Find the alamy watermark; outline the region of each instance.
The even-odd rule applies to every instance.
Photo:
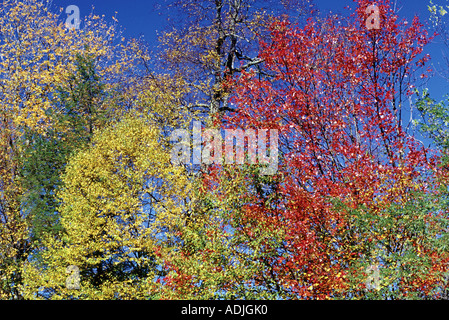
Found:
[[[369,290],[380,290],[380,276],[379,267],[376,265],[370,265],[366,268],[366,272],[368,276],[365,283],[366,285],[366,289]]]
[[[241,165],[245,163],[261,165],[261,175],[275,175],[278,169],[278,139],[279,137],[277,129],[246,129],[245,131],[241,129],[207,129],[202,131],[201,121],[194,121],[191,134],[188,130],[180,129],[174,130],[170,136],[171,141],[175,143],[171,153],[171,162],[174,164],[203,164],[207,165],[212,164],[236,164]],[[245,137],[247,140],[247,157],[245,154]],[[268,136],[269,132],[269,149],[267,148]],[[223,139],[222,132],[224,132],[224,142]],[[235,149],[234,146],[234,138],[235,140]]]
[[[78,6],[74,5],[69,5],[66,9],[65,11],[68,16],[65,23],[66,28],[71,29],[69,30],[75,29],[79,29],[80,27],[80,10]]]
[[[70,290],[79,290],[80,288],[80,274],[78,266],[74,265],[69,265],[66,269],[66,273],[70,275],[66,278],[66,288]]]
[[[366,20],[365,23],[366,27],[368,30],[375,29],[380,29],[380,12],[379,7],[375,4],[371,4],[373,5],[368,6],[365,12],[365,13],[370,15],[369,16]]]

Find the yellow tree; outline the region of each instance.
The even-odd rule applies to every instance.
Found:
[[[73,83],[71,79],[76,70],[76,57],[93,55],[98,75],[106,83],[105,90],[110,95],[97,107],[111,117],[125,107],[115,93],[121,92],[123,76],[132,76],[132,68],[137,68],[137,64],[132,62],[133,45],[120,40],[115,24],[109,25],[100,17],[91,15],[85,19],[82,29],[68,30],[58,14],[52,12],[50,6],[44,2],[36,0],[13,1],[4,0],[0,9],[0,98],[2,102],[0,109],[0,193],[0,298],[10,299],[22,297],[18,289],[22,280],[21,266],[33,249],[33,245],[29,238],[30,217],[20,201],[27,192],[20,183],[28,177],[20,177],[20,167],[23,160],[23,151],[26,144],[24,134],[28,129],[44,136],[49,128],[63,131],[67,128],[53,123],[50,114],[60,114],[65,112],[65,105],[57,94],[61,90],[69,92]]]
[[[48,237],[46,245],[47,249],[43,254],[47,266],[41,269],[36,265],[28,265],[25,274],[25,289],[27,298],[80,299],[139,299],[156,297],[158,291],[157,278],[164,275],[159,256],[164,258],[177,242],[176,233],[182,226],[185,204],[184,200],[190,192],[187,178],[182,167],[170,165],[170,152],[159,143],[161,136],[156,124],[147,113],[134,113],[134,115],[125,115],[123,119],[115,122],[107,128],[95,134],[91,146],[78,154],[70,161],[63,179],[64,186],[60,194],[62,204],[60,209],[63,232],[61,240]],[[71,266],[75,270],[79,270],[80,282],[78,289],[66,284],[67,278],[66,269]]]

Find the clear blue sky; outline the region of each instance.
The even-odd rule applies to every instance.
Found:
[[[167,16],[162,14],[157,9],[158,5],[164,6],[165,0],[53,0],[53,5],[59,7],[66,7],[69,5],[77,5],[80,9],[81,17],[88,15],[92,10],[93,5],[95,8],[94,12],[100,15],[104,14],[106,18],[111,18],[117,11],[117,16],[119,23],[124,29],[125,37],[138,37],[142,34],[150,45],[156,45],[157,37],[157,31],[162,31],[166,25]],[[412,19],[414,15],[418,15],[422,21],[428,21],[429,15],[427,10],[428,0],[392,0],[392,3],[396,3],[401,18]],[[314,0],[320,11],[324,13],[331,11],[335,13],[347,14],[346,6],[354,6],[353,0]],[[435,98],[441,99],[444,94],[449,93],[449,84],[442,79],[436,76],[429,81],[428,86]],[[437,42],[432,44],[426,49],[426,53],[430,53],[432,58],[432,63],[437,63],[441,61],[441,48]]]

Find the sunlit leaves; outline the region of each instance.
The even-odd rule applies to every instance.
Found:
[[[23,160],[32,166],[41,165],[47,161],[50,166],[57,160],[57,172],[64,165],[64,161],[57,158],[59,153],[53,153],[54,159],[47,158],[51,143],[64,144],[63,136],[67,129],[66,124],[61,122],[61,115],[67,115],[66,102],[59,92],[72,92],[73,78],[77,71],[77,56],[95,57],[92,66],[105,84],[104,91],[109,92],[108,99],[97,99],[91,100],[81,97],[76,101],[86,103],[100,113],[107,110],[108,115],[120,114],[126,106],[116,103],[118,88],[123,88],[123,78],[133,76],[139,64],[130,62],[137,57],[130,55],[131,45],[116,41],[117,35],[116,26],[91,16],[86,17],[81,30],[70,30],[65,27],[63,19],[53,12],[48,3],[40,1],[13,1],[5,0],[0,9],[0,98],[2,102],[0,108],[0,190],[1,248],[0,265],[3,284],[0,294],[3,298],[22,298],[19,289],[22,284],[22,264],[31,252],[36,249],[30,239],[34,214],[30,214],[26,202],[34,196],[40,197],[37,186],[22,185],[30,171],[26,173],[22,166]],[[54,200],[47,197],[48,202],[40,208],[53,215]],[[44,187],[47,191],[55,186],[57,178],[56,172]],[[41,163],[31,163],[29,155],[34,153]],[[47,196],[55,196],[51,192],[47,192]],[[36,182],[35,177],[28,180]]]
[[[64,186],[60,194],[61,200],[61,224],[64,229],[61,242],[49,238],[46,244],[48,251],[43,253],[49,266],[42,270],[42,278],[30,279],[29,283],[35,284],[35,288],[43,286],[56,291],[49,296],[53,298],[74,296],[82,298],[97,299],[121,299],[150,297],[156,293],[155,279],[163,274],[158,265],[158,255],[166,251],[176,243],[175,232],[182,225],[185,199],[189,192],[188,182],[182,168],[170,166],[170,155],[159,144],[159,132],[152,121],[141,116],[127,116],[94,136],[92,146],[79,153],[70,161],[63,179]],[[75,292],[63,287],[66,275],[61,270],[69,265],[76,265],[80,269],[81,279],[80,289]],[[31,297],[36,292],[30,291]]]
[[[332,15],[297,25],[285,17],[273,18],[257,1],[175,1],[175,7],[188,14],[187,22],[163,34],[156,65],[142,40],[124,41],[114,25],[95,15],[86,18],[81,29],[68,30],[61,19],[40,1],[4,1],[0,11],[0,192],[0,298],[87,299],[208,299],[212,298],[279,299],[399,299],[440,298],[447,289],[448,241],[447,200],[447,163],[431,150],[425,148],[404,128],[403,105],[416,85],[414,76],[427,62],[428,56],[420,57],[429,38],[418,19],[401,21],[386,0],[375,3],[359,0],[353,14],[348,18]],[[188,129],[198,117],[222,129],[276,129],[279,133],[279,169],[276,175],[262,176],[258,165],[202,165],[190,171],[170,163],[170,131],[176,128]],[[422,127],[445,153],[447,145],[447,108],[443,103],[437,104],[424,93],[416,105],[423,116]],[[79,272],[80,282],[74,286],[67,271]],[[373,8],[378,19],[373,27],[367,23]],[[303,8],[309,1],[281,1]]]
[[[366,268],[377,263],[384,263],[389,270],[395,270],[413,259],[414,251],[407,251],[404,258],[390,246],[397,245],[408,246],[429,233],[422,228],[403,235],[399,229],[401,219],[395,216],[399,212],[404,216],[416,203],[412,195],[416,192],[431,193],[419,176],[432,166],[425,156],[425,150],[405,134],[401,125],[402,114],[400,102],[407,96],[405,78],[410,79],[416,67],[413,62],[429,40],[417,19],[410,24],[398,20],[386,0],[378,4],[381,24],[379,29],[366,29],[368,1],[359,1],[355,13],[346,20],[334,15],[322,21],[311,20],[302,28],[285,21],[274,22],[271,27],[271,41],[262,44],[261,58],[265,61],[264,68],[273,77],[261,77],[255,72],[244,73],[237,85],[237,95],[233,101],[239,111],[226,119],[232,124],[247,127],[270,127],[279,129],[283,159],[279,169],[284,178],[280,185],[281,200],[277,208],[277,219],[273,221],[284,231],[284,253],[277,261],[285,271],[276,275],[276,282],[288,285],[291,296],[299,298],[365,297]],[[431,294],[431,288],[436,286],[437,271],[434,277],[429,275],[427,287],[414,278],[412,287],[405,286],[401,294],[392,293],[392,286],[403,280],[402,275],[393,279],[377,297],[402,296],[414,290],[422,295]],[[436,246],[428,246],[422,265],[418,257],[416,268],[421,268],[420,275],[428,275],[446,259]],[[330,200],[336,198],[353,210],[365,208],[362,215],[353,216],[344,210],[336,210]],[[438,228],[439,219],[422,222],[421,216],[412,215],[406,225],[418,226],[414,223],[429,223],[429,228]],[[436,214],[429,209],[423,209],[422,216]],[[352,282],[354,269],[359,277],[357,281]],[[385,246],[380,249],[378,241]]]

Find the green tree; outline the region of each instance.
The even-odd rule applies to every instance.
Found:
[[[334,209],[344,212],[350,226],[346,233],[341,235],[343,239],[348,238],[357,239],[353,245],[356,250],[355,258],[347,266],[348,270],[346,274],[347,288],[334,296],[338,298],[355,299],[389,299],[393,300],[416,299],[432,299],[441,298],[446,284],[445,275],[447,271],[449,233],[446,231],[449,225],[449,220],[442,208],[442,201],[436,195],[438,190],[429,190],[437,184],[432,184],[428,189],[423,191],[411,188],[397,201],[393,201],[377,212],[372,212],[363,205],[353,209],[339,201],[334,201]],[[397,194],[398,188],[392,185],[391,194]]]
[[[78,54],[76,58],[77,71],[70,79],[71,92],[66,92],[60,87],[59,91],[61,104],[56,108],[48,110],[49,117],[53,125],[43,133],[27,128],[24,136],[25,144],[22,155],[23,161],[20,173],[24,193],[22,197],[22,206],[31,222],[31,241],[41,242],[44,233],[50,233],[55,236],[60,230],[57,208],[58,204],[56,194],[61,184],[60,177],[70,156],[89,142],[93,134],[94,128],[101,128],[106,120],[98,110],[104,96],[104,87],[96,73],[94,63],[96,58],[92,56],[84,57]]]

